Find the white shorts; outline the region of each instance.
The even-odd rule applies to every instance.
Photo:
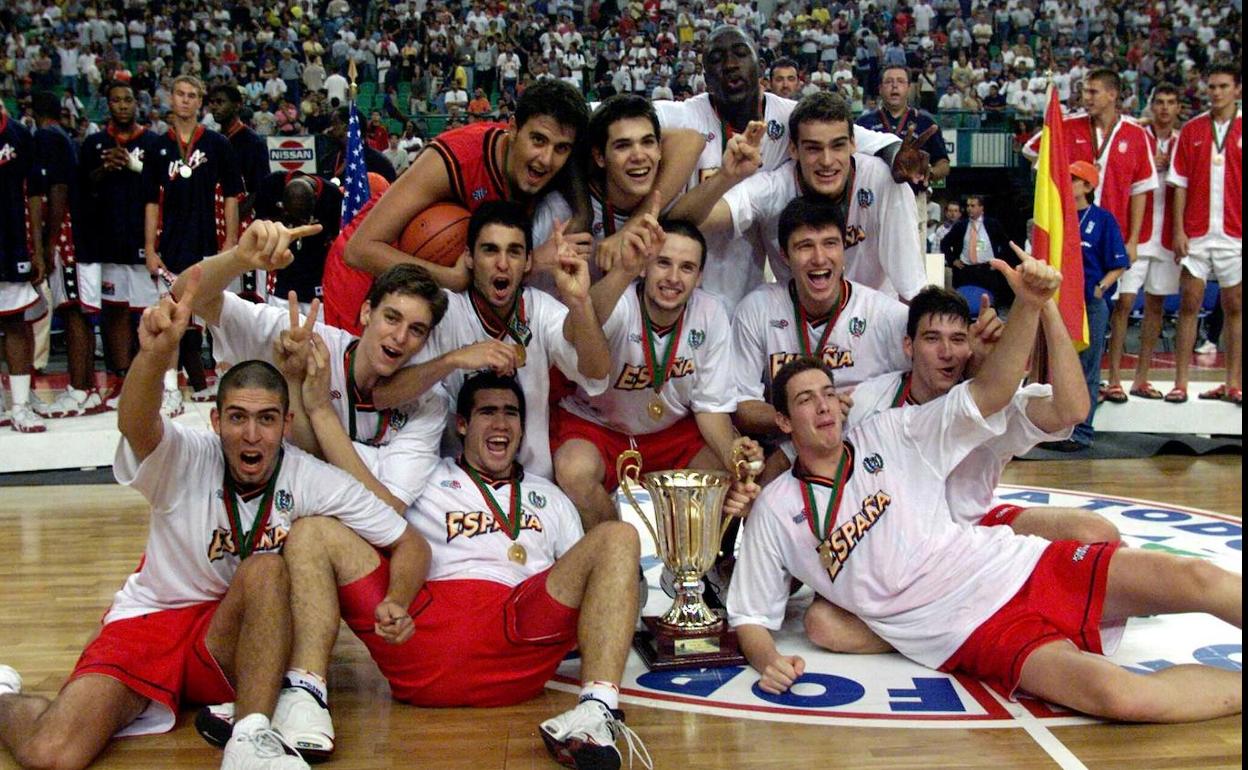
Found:
[[[57,310],[70,306],[76,306],[86,313],[95,313],[101,309],[101,265],[97,263],[85,263],[77,262],[72,265],[65,265],[57,254],[55,258],[55,265],[47,277],[53,300],[53,308]]]
[[[46,313],[46,305],[41,294],[28,282],[0,282],[0,316],[7,320],[14,316],[21,316],[24,321],[33,323],[43,317]]]
[[[1199,248],[1183,259],[1181,265],[1195,277],[1203,281],[1217,280],[1221,287],[1226,288],[1237,286],[1242,282],[1242,264],[1243,258],[1242,249],[1223,247]]]
[[[156,281],[144,265],[131,265],[104,263],[101,266],[101,287],[99,293],[105,305],[126,306],[133,310],[140,310],[158,303],[160,296]]]
[[[263,302],[268,295],[267,284],[267,272],[256,270],[237,277],[231,281],[227,290],[253,302]]]
[[[1172,252],[1159,255],[1149,255],[1141,254],[1120,279],[1118,290],[1120,296],[1126,294],[1135,295],[1142,289],[1148,294],[1156,296],[1168,296],[1178,293],[1181,269],[1180,265],[1174,261]]]

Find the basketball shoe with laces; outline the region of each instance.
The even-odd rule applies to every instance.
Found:
[[[651,758],[640,738],[623,723],[623,712],[609,708],[599,700],[589,698],[582,701],[574,708],[544,722],[540,726],[541,735],[550,754],[561,764],[581,770],[618,770],[621,766],[622,756],[616,745],[617,738],[623,737],[629,749],[629,768],[635,754],[645,768],[653,768]]]

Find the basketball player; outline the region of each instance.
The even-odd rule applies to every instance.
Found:
[[[255,194],[255,211],[258,218],[281,222],[291,228],[317,222],[323,227],[319,233],[301,239],[291,244],[295,262],[268,279],[273,290],[267,293],[266,302],[285,308],[287,295],[293,290],[296,294],[301,314],[307,315],[312,301],[323,297],[322,283],[327,253],[339,233],[343,195],[341,189],[321,177],[300,172],[279,172],[265,175]]]
[[[152,505],[152,528],[140,567],[118,592],[97,636],[88,644],[69,679],[54,701],[20,694],[21,682],[14,669],[0,666],[0,740],[22,766],[83,768],[116,736],[158,733],[172,729],[180,702],[235,700],[241,715],[226,748],[221,767],[283,770],[308,767],[272,728],[282,728],[292,704],[288,693],[278,694],[291,640],[288,573],[279,553],[294,520],[306,516],[335,516],[377,548],[389,548],[396,562],[425,554],[428,548],[398,515],[345,474],[281,442],[290,423],[284,381],[270,365],[247,361],[224,375],[212,421],[215,435],[182,427],[160,415],[163,372],[190,320],[197,279],[191,271],[180,304],[166,298],[145,313],[140,323],[140,350],[123,385],[118,421],[122,436],[115,464],[117,480],[140,491]],[[249,230],[238,246],[243,252],[287,245],[277,239],[265,241]],[[409,601],[418,586],[411,585],[399,597]]]
[[[0,427],[9,424],[14,431],[32,433],[47,430],[43,421],[30,405],[34,342],[32,324],[47,312],[42,298],[36,289],[48,273],[44,256],[27,238],[28,211],[31,228],[39,228],[41,210],[33,180],[35,161],[33,140],[26,128],[0,107],[0,329],[4,338],[4,356],[8,369],[11,403],[9,409],[0,399]]]
[[[102,305],[101,326],[107,369],[123,379],[129,366],[134,335],[130,315],[159,302],[156,280],[146,268],[144,254],[144,221],[145,203],[142,174],[144,161],[151,158],[157,135],[136,123],[137,107],[133,89],[129,83],[114,81],[106,87],[110,120],[103,130],[87,137],[83,144],[80,158],[81,206],[77,214],[81,236],[76,242],[80,263],[99,263],[98,292]],[[83,269],[77,276],[80,286],[93,278]],[[116,408],[116,396],[105,401],[110,408]]]
[[[795,162],[770,171],[755,172],[749,163],[733,167],[685,195],[672,209],[671,216],[687,216],[709,234],[730,232],[733,238],[740,240],[757,224],[778,282],[786,282],[792,274],[782,256],[778,234],[778,221],[785,206],[798,195],[814,196],[837,208],[845,225],[846,278],[884,293],[910,299],[926,284],[924,261],[916,239],[908,236],[916,231],[914,195],[908,184],[893,181],[886,163],[882,159],[855,151],[854,128],[849,104],[838,94],[820,92],[804,98],[789,116],[789,155]]]
[[[208,90],[207,105],[222,134],[227,138],[233,151],[244,186],[237,196],[239,229],[245,229],[256,217],[256,198],[263,180],[269,173],[269,159],[266,140],[241,121],[239,114],[242,104],[242,96],[237,84],[221,83]],[[260,301],[268,295],[262,274],[249,273],[241,276],[237,289],[240,295],[253,301]],[[304,248],[302,239],[294,242],[292,248]],[[284,299],[285,291],[277,296]]]
[[[764,458],[755,443],[737,439],[731,418],[736,402],[731,371],[730,319],[719,302],[697,288],[706,256],[704,239],[698,229],[685,221],[666,221],[663,227],[664,236],[655,259],[634,258],[632,264],[618,263],[596,286],[608,288],[617,301],[603,326],[611,357],[610,387],[595,397],[581,389],[561,400],[551,416],[551,442],[557,483],[575,504],[586,530],[618,516],[611,495],[618,485],[614,460],[630,447],[641,452],[647,469],[732,469],[734,449],[739,445],[756,450],[759,462]]]
[[[1203,302],[1205,281],[1218,280],[1227,336],[1225,383],[1199,395],[1204,399],[1220,399],[1242,406],[1242,117],[1237,103],[1241,97],[1240,71],[1231,65],[1212,65],[1206,80],[1211,109],[1191,119],[1181,130],[1167,182],[1174,187],[1173,240],[1175,257],[1182,260],[1181,299],[1176,361],[1176,383],[1166,401],[1186,401],[1191,356],[1195,344],[1197,315]]]
[[[145,226],[145,262],[150,273],[168,284],[179,274],[205,257],[230,248],[237,242],[239,227],[237,196],[245,189],[233,151],[226,137],[205,127],[198,122],[204,94],[203,84],[194,76],[177,76],[172,83],[173,119],[167,135],[159,137],[150,160],[144,163],[144,181],[146,193]],[[183,338],[178,361],[186,373],[193,391],[204,399],[210,393],[202,361],[202,332],[194,324]],[[166,374],[165,414],[172,416],[182,412],[182,395],[177,384],[177,369]],[[226,234],[223,247],[218,245],[215,204],[218,185],[223,196]]]
[[[737,573],[729,592],[729,617],[765,693],[787,692],[806,668],[802,656],[781,654],[770,635],[782,622],[792,576],[811,586],[820,597],[861,618],[869,629],[910,659],[930,667],[980,678],[1009,698],[1017,690],[1096,716],[1131,721],[1185,721],[1238,713],[1242,707],[1241,674],[1201,665],[1179,665],[1146,675],[1135,674],[1098,655],[1113,648],[1129,615],[1205,611],[1237,626],[1242,626],[1242,579],[1203,560],[1103,543],[1090,545],[1014,534],[1007,527],[966,527],[951,520],[945,493],[946,477],[975,448],[1008,430],[1006,414],[1025,374],[1041,312],[1061,281],[1058,272],[1029,258],[1016,271],[999,261],[1017,298],[1001,339],[976,377],[923,406],[886,410],[844,433],[832,372],[816,359],[804,358],[786,365],[777,376],[774,391],[778,426],[793,438],[798,458],[794,471],[777,479],[760,494],[744,527]]]
[[[468,244],[472,283],[468,290],[450,295],[445,319],[434,332],[418,358],[422,363],[380,385],[373,396],[378,407],[404,403],[441,381],[454,401],[467,373],[484,368],[515,374],[531,404],[519,458],[528,472],[553,479],[548,420],[551,366],[593,396],[606,390],[611,354],[589,295],[589,268],[557,227],[552,241],[558,248],[560,268],[556,273],[558,298],[524,284],[532,263],[528,214],[518,202],[494,201],[476,209],[469,223]]]

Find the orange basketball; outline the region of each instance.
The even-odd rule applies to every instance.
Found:
[[[429,262],[453,267],[466,247],[470,212],[456,203],[442,202],[434,204],[417,215],[405,228],[400,238],[398,249]]]

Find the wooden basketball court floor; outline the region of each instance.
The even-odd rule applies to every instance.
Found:
[[[977,729],[891,729],[764,722],[625,705],[629,725],[643,738],[659,768],[1005,768],[1181,768],[1242,766],[1242,720],[1236,716],[1195,725],[1153,726],[1106,724],[1043,728],[1034,736],[1021,728]],[[115,486],[46,486],[0,489],[0,661],[15,666],[25,678],[25,691],[50,696],[58,690],[117,587],[137,563],[146,535],[146,508],[137,494]],[[344,629],[336,646],[330,691],[339,747],[328,768],[352,770],[379,768],[551,769],[558,766],[547,755],[536,732],[540,721],[572,706],[574,695],[548,690],[534,700],[515,707],[487,710],[418,709],[395,703],[361,644]],[[1014,462],[1004,482],[1122,495],[1196,507],[1239,517],[1242,509],[1242,457],[1215,456],[1206,458],[1164,457],[1141,460]],[[97,761],[98,768],[215,768],[221,754],[201,741],[186,711],[172,734],[117,741]],[[16,767],[9,755],[0,753],[0,769]]]

